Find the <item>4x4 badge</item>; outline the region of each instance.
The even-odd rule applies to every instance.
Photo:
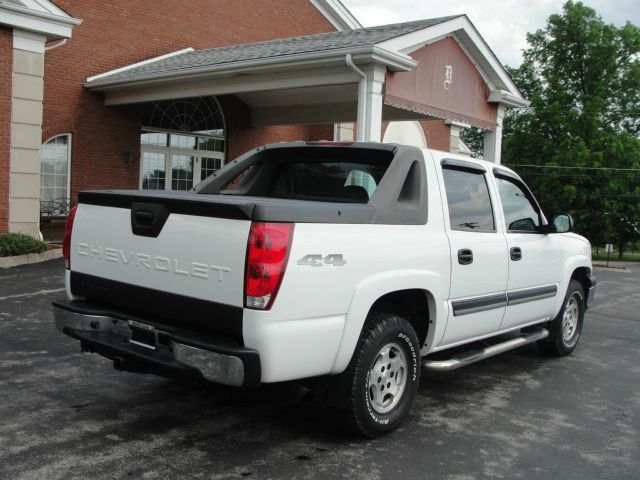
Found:
[[[310,254],[303,257],[299,260],[297,262],[298,265],[306,265],[314,267],[320,267],[325,265],[342,266],[348,263],[343,258],[343,254],[331,254],[324,257],[320,254]]]

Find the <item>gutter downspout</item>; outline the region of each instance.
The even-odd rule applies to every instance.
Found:
[[[49,51],[62,46],[66,44],[68,39],[69,38],[65,38],[56,42],[51,42],[49,46],[48,47],[45,43],[45,51]]]
[[[356,141],[364,141],[364,136],[366,120],[366,86],[367,76],[353,63],[352,56],[349,52],[345,59],[346,65],[361,77],[359,81],[359,88],[357,130],[357,136]]]

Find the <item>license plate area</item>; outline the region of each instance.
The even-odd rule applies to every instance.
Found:
[[[158,333],[155,327],[137,322],[133,321],[129,321],[129,342],[136,345],[150,349],[156,350],[158,345]]]

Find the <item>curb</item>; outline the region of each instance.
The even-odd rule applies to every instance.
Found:
[[[0,257],[0,269],[5,268],[9,268],[27,264],[33,264],[42,262],[62,257],[62,248],[50,250],[40,253],[33,253],[22,255],[7,257]]]
[[[605,265],[593,264],[593,268],[596,269],[604,271],[616,272],[621,273],[632,273],[632,270],[627,267],[616,267],[612,266],[608,267]]]

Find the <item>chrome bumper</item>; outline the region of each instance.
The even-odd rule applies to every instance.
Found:
[[[208,381],[237,387],[256,386],[256,362],[258,367],[257,382],[259,384],[259,359],[256,352],[237,346],[238,352],[225,353],[216,352],[216,345],[207,345],[203,348],[183,343],[174,338],[173,334],[148,326],[150,330],[154,332],[156,340],[162,336],[163,343],[155,346],[137,342],[133,339],[131,325],[144,326],[139,320],[133,321],[116,318],[106,315],[99,315],[72,311],[54,302],[54,314],[56,329],[90,346],[94,344],[104,347],[119,358],[134,358],[138,362],[142,361],[151,367],[155,364],[176,364],[197,370]],[[252,372],[246,372],[244,357],[248,355],[252,357],[248,363]],[[220,349],[228,351],[230,346],[226,345]]]

